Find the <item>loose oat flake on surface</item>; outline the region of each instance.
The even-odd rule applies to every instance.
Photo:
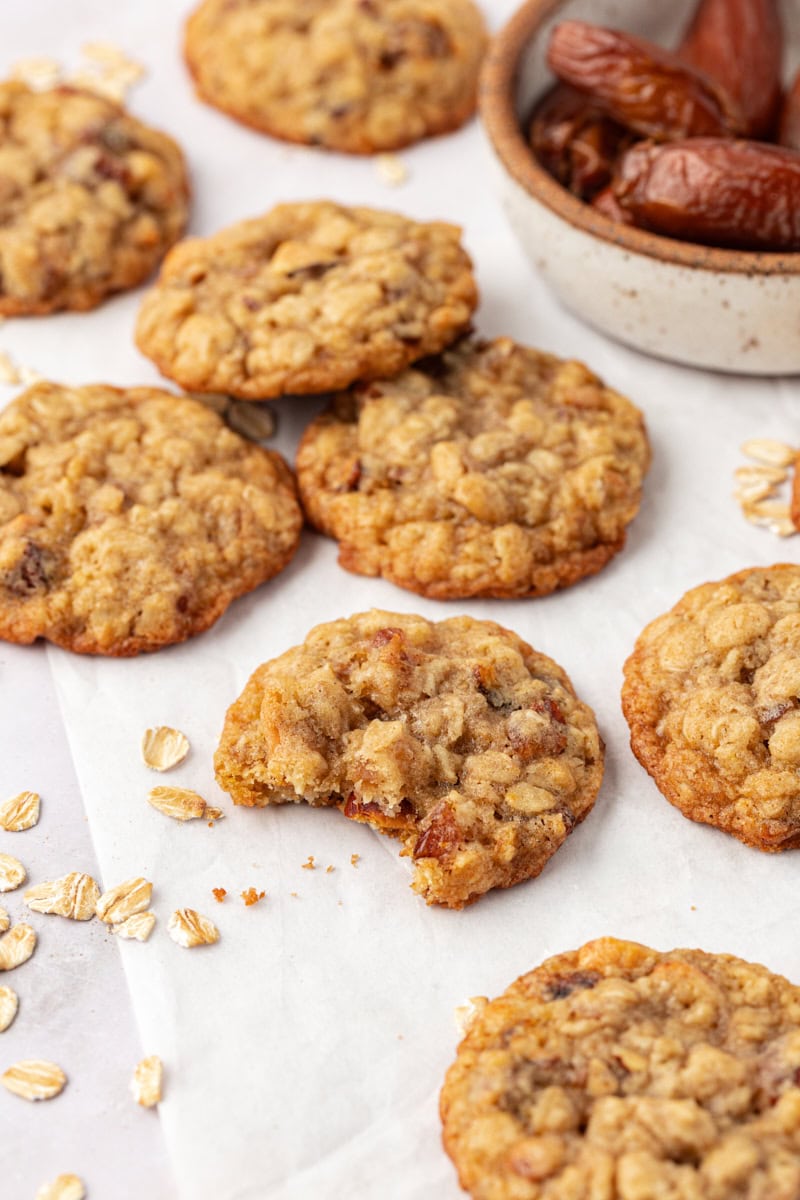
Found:
[[[35,949],[37,941],[35,932],[29,925],[22,923],[14,926],[0,938],[0,971],[12,970],[24,964],[31,956]]]
[[[148,795],[148,803],[163,814],[173,819],[181,821],[189,821],[203,818],[206,814],[207,805],[203,797],[189,789],[161,786],[152,789]]]
[[[456,1007],[454,1011],[454,1017],[457,1028],[462,1037],[466,1035],[476,1018],[489,1003],[488,996],[476,996],[470,998],[467,1002]]]
[[[28,907],[39,913],[59,915],[73,920],[86,921],[93,918],[100,895],[99,887],[91,876],[77,872],[71,872],[65,876],[51,881],[46,881],[27,889],[22,898]]]
[[[226,422],[233,430],[249,440],[258,442],[268,439],[274,434],[276,427],[276,420],[273,410],[263,405],[234,399],[230,403],[225,416]]]
[[[0,986],[0,1033],[4,1032],[12,1023],[18,1011],[18,998],[13,989],[7,986]]]
[[[212,921],[191,908],[185,908],[174,911],[168,922],[168,932],[173,941],[186,949],[217,942],[220,936],[219,931]]]
[[[131,916],[122,922],[112,925],[112,931],[123,939],[132,940],[143,942],[148,939],[156,923],[156,917],[153,912],[145,911]]]
[[[4,908],[0,908],[0,934],[4,933],[9,929],[10,923],[10,919],[8,914]]]
[[[137,1104],[147,1108],[153,1107],[159,1103],[162,1097],[163,1066],[160,1057],[153,1055],[145,1058],[139,1062],[135,1069],[131,1084],[131,1090]]]
[[[0,853],[0,892],[7,892],[15,890],[24,882],[27,876],[25,868],[20,861],[9,855]]]
[[[741,449],[743,454],[762,463],[779,467],[785,467],[791,465],[797,457],[797,449],[785,443],[775,439],[763,438],[750,439],[742,444]]]
[[[382,181],[390,186],[399,186],[407,181],[409,174],[407,167],[402,160],[392,153],[383,153],[376,156],[374,161],[377,172]]]
[[[36,792],[24,791],[0,805],[0,828],[10,832],[24,831],[36,825],[39,819],[40,811],[40,797]]]
[[[52,1183],[43,1185],[37,1192],[34,1200],[85,1200],[87,1193],[84,1185],[80,1178],[73,1174],[61,1174]]]
[[[96,906],[96,915],[107,924],[119,924],[136,914],[143,912],[149,907],[153,887],[152,883],[140,877],[134,877],[101,894]]]
[[[67,1082],[66,1074],[55,1064],[45,1060],[25,1060],[12,1065],[0,1077],[0,1081],[7,1090],[22,1098],[32,1101],[46,1100],[51,1099],[60,1094]]]
[[[167,726],[158,726],[146,730],[142,739],[141,752],[145,764],[152,769],[161,772],[169,770],[184,761],[190,749],[189,741],[185,734],[178,730]]]
[[[798,450],[786,443],[767,438],[755,438],[744,442],[740,448],[741,452],[756,462],[735,468],[734,475],[736,482],[734,497],[740,504],[743,516],[753,525],[765,527],[776,536],[789,537],[798,532],[791,518],[789,500],[782,497],[789,480],[789,473],[786,469],[798,458]]]

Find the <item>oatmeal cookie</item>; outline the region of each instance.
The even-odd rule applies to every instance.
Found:
[[[794,462],[794,470],[791,495],[791,519],[796,529],[800,530],[800,455]]]
[[[302,521],[290,470],[278,454],[255,446],[228,429],[216,414],[199,402],[146,387],[125,391],[102,385],[71,388],[45,382],[26,391],[0,414],[0,638],[27,644],[40,637],[81,653],[127,656],[183,640],[209,627],[236,598],[279,572],[290,561],[298,543]]]
[[[100,96],[64,86],[40,93],[14,81],[0,84],[0,315],[40,314],[62,309],[84,310],[96,306],[110,293],[136,286],[147,277],[183,231],[187,217],[189,190],[183,155],[171,138],[142,124],[114,102]]]
[[[800,1186],[800,989],[763,967],[729,956],[688,949],[662,953],[634,943],[604,938],[551,958],[519,979],[475,1018],[459,1048],[440,1097],[444,1143],[472,1200],[798,1200]]]
[[[215,761],[218,780],[238,804],[262,806],[299,801],[338,807],[344,815],[399,837],[416,868],[412,887],[429,902],[460,909],[493,887],[506,887],[537,875],[573,829],[591,810],[603,776],[603,748],[591,709],[578,700],[563,669],[494,622],[459,617],[435,623],[418,617],[375,610],[315,627],[304,643],[256,669],[239,699],[229,709]]]
[[[460,229],[445,223],[418,223],[396,214],[321,201],[279,205],[264,216],[241,222],[209,238],[185,240],[168,255],[155,288],[146,297],[138,317],[136,344],[165,375],[194,391],[219,391],[245,399],[266,399],[289,393],[318,393],[347,386],[355,380],[393,375],[418,358],[445,348],[468,326],[478,298],[470,260],[460,243]]]
[[[428,136],[451,131],[465,122],[475,110],[479,66],[487,40],[482,16],[472,0],[204,0],[186,24],[185,54],[199,97],[244,123],[283,139],[359,154],[397,149]]]
[[[335,398],[331,409],[313,422],[302,439],[297,461],[298,481],[307,515],[319,529],[340,540],[340,564],[356,573],[382,576],[421,595],[442,599],[477,596],[512,597],[544,595],[599,570],[624,544],[626,526],[635,516],[650,455],[642,415],[631,403],[607,388],[581,364],[563,361],[503,338],[488,343],[464,340],[451,350],[388,381],[362,386]]]
[[[773,852],[800,846],[800,565],[783,564],[767,568],[752,568],[690,590],[669,612],[646,626],[624,668],[623,709],[631,731],[631,748],[666,797],[689,818],[713,825],[756,848]]]

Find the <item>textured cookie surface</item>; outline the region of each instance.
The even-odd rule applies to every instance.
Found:
[[[794,471],[791,496],[791,518],[796,528],[800,531],[800,455],[794,465]]]
[[[576,362],[565,362],[502,338],[486,344],[464,340],[451,350],[392,379],[360,387],[335,398],[332,408],[311,424],[303,438],[297,459],[298,481],[306,511],[317,527],[339,540],[341,565],[365,575],[381,575],[412,591],[436,598],[543,595],[597,571],[623,546],[626,526],[638,511],[643,476],[649,463],[649,448],[640,411]]]
[[[136,285],[146,278],[183,231],[187,218],[188,186],[182,154],[173,140],[129,116],[121,107],[100,96],[63,87],[39,93],[18,82],[0,83],[0,314],[29,314],[95,307],[107,294]]]
[[[440,1096],[445,1146],[473,1200],[796,1200],[800,1187],[800,989],[764,968],[729,956],[684,949],[662,954],[637,944],[606,938],[549,959],[519,980],[483,1010],[467,1031]]]
[[[138,318],[137,343],[163,373],[190,390],[226,392],[244,399],[270,398],[285,393],[312,393],[345,387],[355,380],[394,374],[416,359],[444,348],[467,326],[478,298],[469,258],[461,246],[459,229],[444,223],[417,223],[392,213],[319,202],[280,205],[262,217],[242,222],[207,239],[189,239],[170,252],[155,288],[146,297]]]
[[[315,805],[336,805],[348,816],[400,837],[417,870],[412,886],[430,902],[459,908],[493,887],[505,887],[534,876],[591,809],[602,779],[603,749],[591,710],[577,699],[564,671],[499,625],[462,616],[433,624],[422,618],[375,610],[314,628],[304,643],[256,670],[239,699],[229,709],[215,762],[218,780],[238,804],[253,805],[305,801]]]
[[[353,153],[395,149],[425,137],[457,128],[475,109],[478,70],[485,45],[484,21],[472,0],[205,0],[190,18],[186,30],[186,57],[200,97],[246,123],[281,138]]]
[[[630,727],[632,749],[665,796],[690,819],[710,823],[763,851],[800,847],[800,566],[786,564],[745,570],[719,582],[705,584],[688,592],[670,612],[646,626],[625,666],[623,708]]]
[[[277,573],[289,561],[298,543],[302,521],[291,472],[280,456],[243,440],[201,403],[153,389],[120,390],[100,385],[74,388],[42,383],[24,393],[0,414],[0,638],[25,644],[41,637],[78,652],[126,656],[180,641],[209,627],[234,599]]]

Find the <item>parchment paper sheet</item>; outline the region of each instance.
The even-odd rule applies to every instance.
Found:
[[[143,1048],[163,1057],[168,1073],[161,1122],[178,1194],[186,1200],[405,1200],[457,1200],[460,1188],[439,1144],[437,1093],[458,1039],[452,1010],[472,994],[494,994],[545,956],[608,933],[665,947],[690,945],[752,957],[800,982],[796,855],[766,856],[688,821],[664,801],[630,754],[619,702],[622,663],[644,623],[674,603],[687,587],[746,566],[798,558],[798,538],[783,542],[746,524],[730,494],[741,441],[757,435],[797,442],[797,383],[728,378],[655,362],[596,335],[560,309],[523,259],[489,186],[488,155],[477,126],[402,154],[411,178],[390,190],[371,162],[291,148],[251,133],[195,101],[178,56],[178,29],[187,5],[143,0],[134,5],[37,0],[14,8],[2,58],[42,52],[68,57],[91,37],[111,40],[148,65],[149,77],[130,99],[133,111],[173,132],[187,150],[196,186],[193,232],[206,233],[286,199],[326,196],[462,223],[483,296],[477,327],[585,361],[644,409],[655,453],[643,508],[623,553],[597,577],[554,597],[539,601],[436,603],[339,569],[334,544],[307,532],[296,560],[282,576],[234,605],[211,631],[177,648],[127,661],[95,660],[39,648],[13,652],[27,678],[45,678],[49,666],[102,877],[107,886],[136,873],[153,879],[159,924],[148,945],[119,945]],[[392,842],[325,810],[235,811],[213,782],[211,760],[226,709],[257,664],[303,639],[311,625],[373,606],[437,618],[462,612],[503,622],[564,665],[581,696],[594,706],[608,747],[606,778],[595,810],[536,881],[488,897],[461,913],[428,909],[408,888],[411,870]],[[46,374],[73,382],[156,383],[156,373],[130,343],[138,297],[127,295],[91,314],[9,322],[0,328],[0,346]],[[154,778],[138,760],[141,732],[159,722],[183,728],[194,747],[185,764],[163,780],[197,789],[229,814],[217,826],[173,824],[144,803]],[[59,1104],[90,1185],[113,1167],[119,1181],[90,1192],[111,1199],[152,1193],[129,1185],[146,1173],[129,1123],[111,1114],[99,1133],[87,1095],[67,1110],[67,1092]],[[216,947],[186,953],[168,940],[165,926],[171,910],[188,904],[213,917],[223,934]],[[28,716],[29,744],[16,752],[34,782],[43,748],[68,773],[72,768],[45,711]],[[278,447],[290,455],[319,401],[280,401]],[[92,1033],[110,1059],[132,1054],[124,1017],[99,1011]],[[96,932],[81,951],[87,974],[113,952]],[[46,1010],[40,1016],[43,1042],[57,1059],[62,1028]],[[174,1194],[153,1139],[152,1196]],[[267,890],[267,900],[247,910],[238,895],[249,886]],[[514,0],[491,0],[494,27],[512,11]],[[65,943],[48,924],[48,951],[57,959]],[[213,901],[211,887],[227,888],[225,904]],[[301,868],[311,854],[318,869]]]

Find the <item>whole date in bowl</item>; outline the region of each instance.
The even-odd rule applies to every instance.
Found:
[[[544,60],[551,30],[560,20],[579,19],[623,29],[672,49],[678,42],[696,6],[696,0],[527,0],[493,40],[482,74],[480,114],[496,160],[501,200],[523,249],[564,305],[601,331],[648,354],[692,365],[736,373],[770,375],[800,373],[800,254],[743,251],[708,247],[660,236],[612,220],[569,193],[537,163],[526,137],[526,126],[535,104],[555,81]],[[788,0],[781,6],[786,35],[784,68],[789,76],[800,60],[800,3]]]

